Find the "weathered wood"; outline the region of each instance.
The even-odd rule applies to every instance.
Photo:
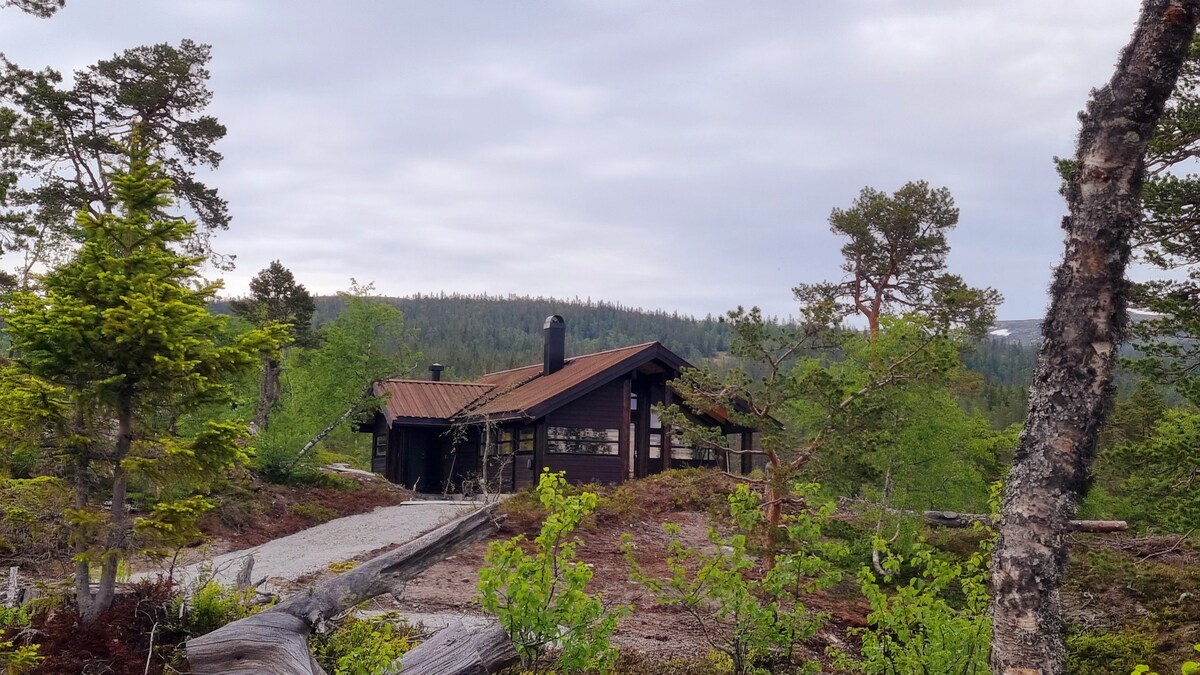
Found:
[[[482,628],[469,629],[460,622],[455,622],[403,656],[385,671],[385,675],[489,675],[516,663],[519,657],[508,635],[497,622]]]
[[[276,675],[324,675],[311,659],[301,658],[308,655],[307,638],[316,626],[364,601],[385,593],[400,593],[406,581],[457,550],[496,531],[495,511],[499,504],[491,504],[440,527],[416,539],[288,599],[257,615],[232,623],[204,636],[188,641],[186,651],[192,675],[215,675],[229,673],[272,673]]]
[[[981,523],[985,525],[994,525],[991,517],[985,514],[977,514],[961,513],[950,511],[925,511],[922,515],[924,521],[929,525],[954,528],[961,528],[970,527],[976,523]],[[1109,533],[1129,530],[1127,521],[1070,520],[1068,526],[1069,531],[1096,533]]]
[[[1064,219],[1064,254],[1051,286],[1051,303],[1042,327],[1043,339],[1029,394],[1029,413],[1006,485],[990,581],[993,634],[990,667],[996,675],[1058,675],[1065,672],[1064,622],[1060,592],[1067,570],[1069,524],[1087,487],[1098,436],[1113,398],[1112,374],[1127,322],[1125,270],[1129,259],[1131,235],[1140,222],[1144,154],[1192,44],[1200,12],[1200,0],[1145,0],[1133,35],[1107,85],[1093,93],[1081,118],[1081,129],[1065,191],[1069,215]]]
[[[237,626],[232,630],[221,629],[189,641],[185,647],[191,674],[261,675],[267,673],[293,675],[324,675],[324,672],[312,658],[306,641],[312,627],[300,618],[282,613],[267,611],[230,624],[226,628]]]

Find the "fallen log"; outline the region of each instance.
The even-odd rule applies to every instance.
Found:
[[[994,523],[990,515],[931,510],[921,512],[891,508],[869,503],[864,500],[843,497],[838,500],[839,508],[844,507],[851,508],[858,512],[870,510],[880,510],[891,515],[911,517],[920,516],[926,524],[933,526],[956,528],[966,528],[978,523],[991,527]],[[1070,520],[1068,526],[1069,530],[1075,532],[1100,533],[1111,533],[1129,530],[1127,521],[1117,520],[1111,521],[1089,520]]]
[[[383,554],[287,599],[262,613],[232,623],[186,643],[186,653],[192,675],[271,673],[277,675],[325,675],[309,654],[307,640],[313,630],[327,620],[369,599],[385,593],[400,593],[405,582],[457,550],[496,531],[495,511],[498,505],[492,504],[446,524],[392,551]],[[450,671],[406,670],[406,675],[424,675],[428,671],[447,675]],[[490,673],[494,670],[461,670],[465,673]]]
[[[400,658],[385,671],[385,675],[485,675],[496,672],[517,662],[519,657],[510,638],[497,621],[483,628],[469,628],[460,622],[455,622]]]
[[[967,514],[950,511],[925,511],[922,515],[924,522],[931,525],[954,528],[962,528],[969,527],[976,523],[980,523],[990,527],[994,524],[991,516],[980,514]],[[1068,523],[1068,529],[1075,532],[1108,533],[1124,531],[1128,530],[1127,521],[1072,520]]]

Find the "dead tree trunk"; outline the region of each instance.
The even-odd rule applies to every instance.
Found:
[[[469,629],[459,621],[439,632],[392,664],[384,675],[483,675],[496,672],[517,662],[519,658],[512,641],[498,622],[483,628]]]
[[[388,592],[399,593],[405,582],[456,550],[496,531],[495,512],[498,505],[493,504],[451,522],[408,543],[292,597],[261,613],[229,624],[213,632],[187,642],[186,651],[191,673],[195,675],[270,673],[277,675],[324,675],[309,655],[307,639],[316,626],[363,601]],[[427,671],[404,671],[416,674]]]
[[[1066,536],[1079,499],[1087,487],[1097,436],[1112,400],[1112,370],[1126,322],[1126,271],[1130,236],[1140,220],[1140,197],[1145,149],[1174,86],[1196,28],[1200,0],[1145,0],[1133,37],[1121,55],[1111,82],[1093,94],[1082,117],[1076,157],[1066,190],[1069,214],[1064,220],[1065,254],[1053,281],[1051,305],[1043,325],[1043,340],[1030,392],[1029,414],[1007,483],[991,577],[993,632],[991,668],[998,675],[1056,675],[1065,671],[1060,592],[1067,561]]]

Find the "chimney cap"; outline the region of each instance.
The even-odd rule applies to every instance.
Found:
[[[555,314],[546,318],[543,329],[548,329],[553,327],[557,327],[561,328],[565,327],[565,319],[560,315]]]
[[[434,363],[429,366],[430,371],[440,371],[444,370],[444,366],[439,363]]]

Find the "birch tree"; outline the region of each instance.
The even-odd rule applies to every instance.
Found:
[[[1006,486],[991,579],[993,634],[991,668],[999,675],[1059,674],[1065,672],[1061,587],[1066,573],[1068,525],[1087,486],[1098,437],[1113,397],[1112,375],[1119,344],[1125,336],[1128,286],[1125,276],[1131,237],[1142,219],[1141,196],[1147,145],[1174,87],[1200,17],[1200,0],[1145,0],[1131,41],[1122,52],[1110,83],[1093,93],[1084,113],[1074,159],[1066,164],[1065,251],[1051,287],[1051,304],[1043,324],[1043,340],[1030,392],[1029,414]]]

